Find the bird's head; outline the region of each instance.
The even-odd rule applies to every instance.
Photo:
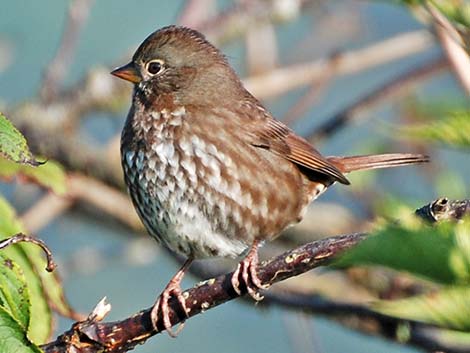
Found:
[[[238,93],[243,88],[237,76],[226,60],[224,55],[215,47],[205,39],[203,35],[196,31],[185,27],[169,26],[156,31],[146,38],[136,51],[131,62],[112,71],[113,75],[136,84],[136,92],[142,93],[149,98],[170,93],[180,104],[203,104],[216,101],[220,97]]]

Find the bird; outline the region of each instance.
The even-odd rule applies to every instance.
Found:
[[[133,83],[132,103],[121,136],[121,158],[125,182],[136,210],[149,234],[172,251],[187,258],[182,267],[171,279],[152,307],[151,317],[154,327],[162,320],[163,327],[174,337],[169,316],[169,299],[175,298],[187,316],[187,312],[180,282],[193,260],[217,257],[235,258],[245,254],[233,273],[231,283],[234,290],[239,294],[246,292],[256,300],[260,299],[259,290],[266,288],[257,276],[258,248],[263,242],[273,240],[285,229],[301,220],[309,204],[335,183],[350,184],[345,174],[360,170],[393,167],[425,162],[430,159],[425,155],[409,153],[397,153],[342,157],[325,157],[307,141],[274,117],[252,94],[248,92],[222,52],[213,45],[199,32],[187,27],[171,25],[157,30],[148,36],[137,49],[129,63],[114,70],[110,74]]]

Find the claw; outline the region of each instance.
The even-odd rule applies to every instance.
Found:
[[[238,295],[242,294],[240,287],[242,283],[245,286],[249,295],[256,301],[261,301],[264,297],[259,294],[259,289],[266,289],[270,286],[262,283],[257,274],[258,258],[258,243],[259,242],[255,241],[252,246],[247,256],[238,264],[237,268],[234,272],[231,279],[232,286],[235,291]],[[240,278],[242,281],[240,284]]]
[[[151,313],[151,320],[154,328],[157,332],[159,330],[158,325],[160,316],[162,320],[164,328],[171,337],[175,338],[184,327],[184,319],[180,324],[176,331],[172,331],[172,324],[170,318],[170,312],[169,301],[172,297],[176,298],[187,319],[188,316],[188,312],[183,294],[180,285],[185,272],[193,260],[189,258],[182,267],[169,282],[162,293],[161,293],[153,307]]]

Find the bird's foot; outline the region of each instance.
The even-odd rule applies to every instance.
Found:
[[[151,311],[151,319],[153,327],[157,332],[159,329],[158,325],[161,318],[163,326],[171,337],[175,338],[183,328],[186,321],[182,320],[178,328],[174,332],[172,329],[172,325],[170,317],[170,309],[169,302],[171,298],[175,298],[183,311],[186,319],[188,316],[188,312],[185,299],[180,285],[185,272],[192,260],[190,258],[169,282],[158,298]]]
[[[231,279],[231,283],[233,288],[238,295],[243,294],[240,288],[242,284],[245,286],[249,295],[256,301],[260,301],[264,298],[259,292],[260,289],[266,289],[270,286],[262,283],[257,274],[258,260],[257,244],[255,243],[250,250],[247,256],[238,264],[237,268],[234,272]]]

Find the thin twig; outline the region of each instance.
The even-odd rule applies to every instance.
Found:
[[[71,62],[74,56],[80,33],[87,19],[93,0],[73,0],[70,5],[68,13],[66,28],[63,32],[61,42],[55,56],[49,64],[45,73],[43,82],[40,91],[41,98],[46,101],[50,101],[57,93],[63,80],[66,75]]]
[[[118,163],[111,163],[116,159],[109,159],[109,154],[97,152],[97,146],[92,146],[81,137],[64,134],[64,127],[77,117],[88,114],[93,111],[102,110],[111,111],[128,102],[130,95],[130,87],[119,80],[112,80],[110,76],[106,70],[94,70],[78,85],[73,87],[58,99],[47,109],[40,104],[34,102],[20,106],[8,113],[14,123],[26,136],[29,143],[35,152],[58,160],[70,169],[84,172],[107,182],[111,185],[123,188],[122,178],[119,171],[120,167]],[[416,53],[430,47],[431,40],[427,32],[419,31],[398,36],[363,49],[342,54],[338,60],[337,74],[347,74],[392,60]],[[304,84],[311,83],[321,77],[330,60],[325,59],[311,63],[275,70],[271,73],[246,80],[246,84],[255,95],[261,98],[281,93]],[[383,57],[380,51],[386,51]],[[42,116],[39,121],[36,116]]]
[[[428,325],[415,322],[411,323],[407,321],[384,315],[369,309],[365,305],[334,301],[319,295],[288,292],[270,291],[265,294],[265,303],[283,307],[289,310],[300,310],[304,313],[310,313],[327,315],[329,317],[335,317],[345,325],[368,334],[375,334],[393,340],[397,340],[397,332],[406,326],[408,330],[407,344],[433,351],[440,351],[448,353],[468,353],[470,348],[466,343],[459,344],[450,340],[446,341],[442,329],[436,328]]]
[[[447,57],[452,65],[453,71],[464,89],[466,94],[470,96],[470,58],[463,46],[463,42],[458,32],[446,17],[434,6],[428,1],[426,3],[426,7],[433,18],[435,23],[434,25],[437,35]]]
[[[433,45],[433,38],[426,30],[420,30],[399,35],[371,45],[364,48],[337,54],[337,74],[342,75],[351,74],[363,71],[367,69],[409,56],[413,55],[428,49]],[[250,92],[260,99],[264,99],[279,95],[292,89],[313,83],[321,77],[330,64],[330,59],[328,57],[308,63],[299,64],[283,67],[265,74],[249,78],[244,81],[245,85]]]
[[[0,243],[0,249],[3,249],[11,245],[21,242],[27,242],[35,244],[42,248],[46,256],[47,262],[46,271],[51,272],[58,266],[54,262],[52,253],[45,243],[41,240],[37,238],[26,235],[22,233],[18,233],[13,236],[2,240]]]
[[[246,52],[246,64],[249,75],[261,74],[272,71],[277,65],[279,58],[278,48],[276,38],[276,33],[273,24],[268,22],[260,23],[245,34]]]
[[[55,219],[61,215],[71,207],[73,203],[69,198],[55,194],[55,193],[50,192],[41,198],[23,214],[21,215],[20,219],[25,228],[30,232],[36,233]]]
[[[183,9],[180,13],[177,23],[181,24],[188,27],[194,28],[198,27],[202,23],[208,21],[212,17],[214,17],[216,9],[216,5],[215,0],[187,0],[184,5]]]
[[[108,215],[118,220],[133,230],[142,231],[144,230],[143,226],[137,215],[129,197],[121,191],[95,179],[78,173],[72,173],[67,176],[67,190],[66,194],[61,196],[51,193],[49,193],[39,200],[21,216],[21,220],[26,229],[35,233],[72,207],[77,202],[83,202],[105,212]]]
[[[143,226],[137,215],[128,195],[97,180],[80,174],[71,174],[68,179],[68,196],[76,200],[83,201],[103,211],[122,222],[132,229],[143,231]]]
[[[335,54],[330,57],[330,63],[321,76],[315,79],[313,84],[311,85],[309,89],[287,112],[281,120],[286,124],[290,125],[298,119],[313,105],[328,86],[332,79],[336,73],[336,69],[337,57]]]
[[[280,23],[290,21],[297,18],[302,12],[302,10],[313,2],[312,0],[285,0],[281,2],[277,0],[271,0],[267,1],[246,1],[242,3],[237,3],[226,10],[219,13],[214,17],[210,18],[206,21],[196,24],[194,28],[202,32],[212,41],[220,45],[232,39],[243,35],[252,28],[260,23],[268,22],[275,23]]]
[[[311,133],[306,135],[309,140],[316,142],[330,136],[352,121],[358,118],[358,112],[377,104],[385,99],[389,99],[393,95],[406,91],[410,88],[418,84],[425,79],[448,67],[447,61],[443,56],[424,65],[420,65],[411,69],[400,75],[393,78],[355,102],[330,118],[324,123],[319,126]]]

